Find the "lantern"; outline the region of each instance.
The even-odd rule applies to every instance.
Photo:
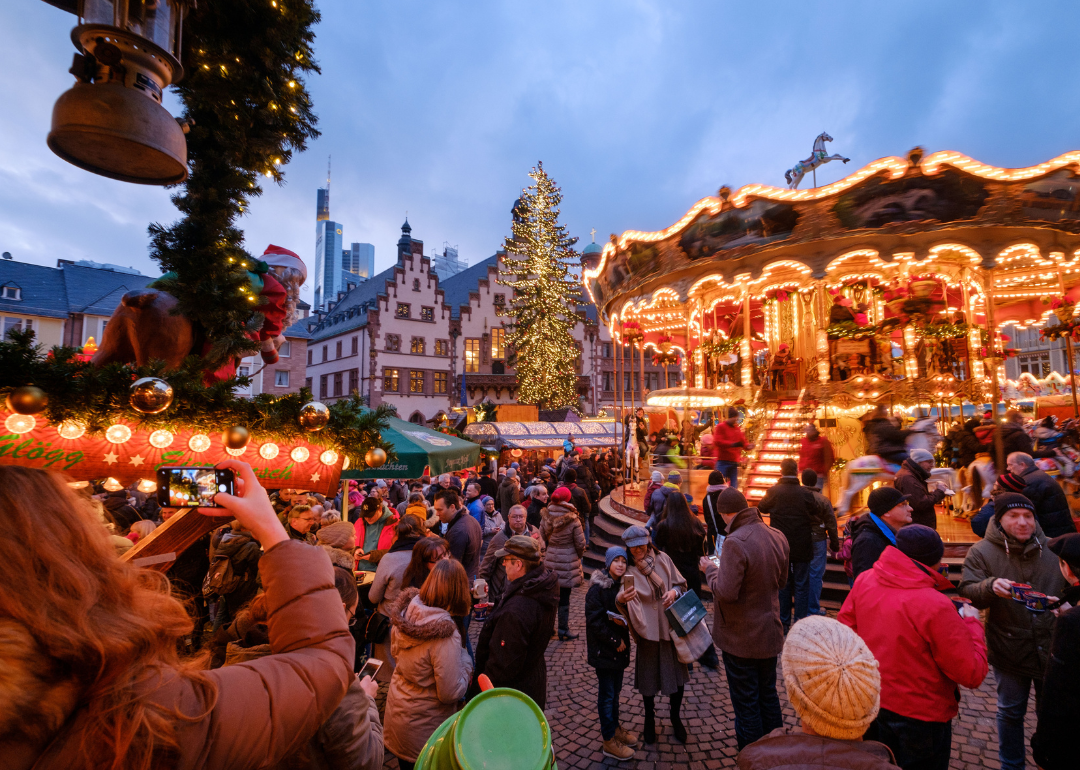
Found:
[[[59,97],[53,109],[51,130],[46,141],[51,150],[63,159],[87,171],[118,180],[144,184],[169,185],[184,181],[188,177],[185,130],[162,105],[162,90],[184,76],[179,59],[183,9],[181,0],[49,0],[51,4],[76,13],[80,22],[70,34],[77,51],[70,71],[76,78],[75,86]]]

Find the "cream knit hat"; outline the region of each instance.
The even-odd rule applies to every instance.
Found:
[[[789,632],[782,652],[782,670],[788,697],[799,717],[813,732],[824,737],[843,740],[854,740],[861,737],[878,713],[880,702],[880,679],[877,662],[868,647],[856,633],[836,620],[821,616],[810,616],[796,623]]]

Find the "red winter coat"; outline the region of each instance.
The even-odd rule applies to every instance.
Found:
[[[977,619],[960,617],[950,599],[939,591],[950,586],[948,580],[937,573],[925,572],[910,558],[893,546],[888,546],[871,569],[859,575],[838,616],[838,620],[851,628],[862,637],[878,661],[881,680],[881,707],[913,719],[938,722],[949,721],[958,714],[957,684],[970,689],[979,688],[988,671],[987,651],[982,627]]]
[[[743,431],[737,426],[731,426],[725,421],[718,424],[713,430],[714,443],[719,461],[737,463],[742,460],[742,450],[745,446],[746,440]]]
[[[811,440],[807,437],[803,438],[801,443],[798,464],[799,473],[808,468],[813,469],[820,479],[827,478],[834,461],[834,451],[832,445],[824,435],[819,433],[817,439]]]

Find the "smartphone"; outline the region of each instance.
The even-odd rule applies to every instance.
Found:
[[[368,676],[374,679],[384,662],[378,659],[369,658],[365,663],[360,672],[357,673],[357,679],[361,680]]]
[[[191,507],[218,507],[212,498],[219,492],[235,494],[235,480],[234,471],[227,469],[217,469],[213,467],[168,466],[157,469],[157,494],[158,504],[162,507],[176,508]]]

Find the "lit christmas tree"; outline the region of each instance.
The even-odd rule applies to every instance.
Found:
[[[577,255],[572,246],[577,242],[558,221],[562,192],[539,164],[529,174],[535,183],[524,191],[515,205],[511,236],[505,242],[506,255],[501,265],[499,282],[513,290],[512,299],[502,314],[514,318],[507,337],[515,352],[520,402],[535,404],[544,410],[578,405],[576,362],[578,354],[571,331],[579,322],[576,310],[580,295],[577,278],[570,272],[570,266],[577,263]]]

